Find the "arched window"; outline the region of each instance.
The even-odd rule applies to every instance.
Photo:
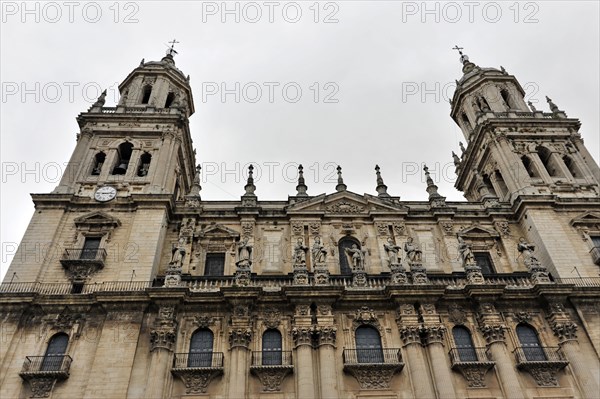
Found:
[[[187,367],[211,367],[212,363],[213,349],[213,344],[214,336],[211,330],[207,328],[203,328],[196,331],[192,336],[190,343],[190,347]]]
[[[560,170],[555,163],[550,150],[542,146],[538,146],[536,149],[538,155],[549,175],[553,177],[559,176],[561,175]]]
[[[40,371],[58,371],[61,369],[63,361],[67,348],[69,339],[67,334],[63,333],[56,333],[50,340],[47,347],[41,366]]]
[[[274,329],[268,329],[263,333],[262,340],[262,365],[282,365],[282,338],[281,334],[278,330]]]
[[[102,167],[105,161],[106,155],[104,152],[100,152],[95,155],[94,160],[94,164],[91,173],[91,175],[100,175]]]
[[[123,175],[126,173],[129,162],[130,161],[133,149],[133,145],[128,142],[124,142],[119,145],[117,149],[117,161],[113,170],[112,175]]]
[[[147,176],[149,169],[152,157],[149,153],[146,152],[140,156],[140,160],[137,173],[138,176],[141,177]]]
[[[524,155],[521,158],[521,159],[526,170],[530,178],[531,177],[537,178],[540,177],[537,171],[533,165],[531,160],[528,156]]]
[[[148,104],[149,102],[152,90],[152,86],[151,85],[147,85],[143,87],[142,98],[141,104]]]
[[[344,237],[339,241],[338,246],[339,257],[340,265],[340,274],[344,275],[348,275],[352,274],[352,268],[347,255],[345,251],[346,248],[350,248],[355,244],[360,250],[360,242],[352,237]]]
[[[175,98],[175,94],[171,92],[172,93],[169,93],[166,99],[165,106],[165,108],[169,108],[172,104]]]
[[[457,349],[459,360],[462,362],[467,362],[478,361],[475,349],[473,343],[470,331],[466,327],[462,326],[455,326],[452,330],[454,341]]]
[[[379,334],[378,330],[370,326],[359,326],[355,332],[355,337],[358,363],[383,363],[383,353],[380,334]]]
[[[485,174],[483,176],[483,181],[485,185],[488,189],[491,195],[496,196],[497,196],[497,194],[494,188],[490,178],[489,175]]]
[[[574,159],[567,155],[564,155],[562,159],[563,159],[563,161],[574,178],[583,177],[583,175],[577,164]]]
[[[501,96],[504,101],[504,102],[509,110],[513,108],[511,102],[511,98],[508,91],[509,90],[503,89],[500,92]]]
[[[539,340],[538,335],[535,329],[528,325],[524,324],[519,324],[516,329],[517,335],[519,340],[525,357],[527,361],[546,361],[547,359]]]

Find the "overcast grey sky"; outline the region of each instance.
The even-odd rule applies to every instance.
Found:
[[[483,67],[501,67],[517,77],[538,109],[549,110],[543,96],[548,95],[569,115],[582,121],[581,133],[592,155],[599,161],[599,10],[598,1],[470,2],[344,1],[202,2],[198,1],[66,2],[3,2],[0,46],[2,191],[1,195],[2,277],[6,272],[17,244],[21,240],[34,208],[28,193],[48,193],[54,189],[76,143],[77,114],[88,109],[103,87],[108,89],[107,107],[117,103],[117,86],[144,57],[147,61],[162,59],[170,39],[178,39],[176,65],[191,78],[196,110],[190,122],[198,162],[204,167],[202,198],[236,200],[243,192],[245,169],[250,162],[257,166],[256,193],[260,199],[284,199],[295,193],[295,165],[302,162],[310,195],[335,192],[334,166],[340,163],[349,191],[375,194],[374,164],[379,164],[389,193],[405,200],[426,200],[426,192],[419,164],[426,162],[442,193],[450,200],[464,200],[455,189],[451,153],[464,137],[449,116],[448,98],[453,94],[455,80],[462,76],[454,44],[462,45],[472,61]]]

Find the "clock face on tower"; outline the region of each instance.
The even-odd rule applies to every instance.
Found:
[[[114,187],[109,186],[105,186],[97,189],[94,195],[94,197],[97,201],[101,202],[105,202],[109,201],[114,198],[116,197],[117,191]]]

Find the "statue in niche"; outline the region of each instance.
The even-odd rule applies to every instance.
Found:
[[[400,246],[396,245],[391,237],[388,237],[387,241],[388,242],[384,244],[384,248],[388,256],[388,261],[390,266],[399,264],[399,252],[401,248]]]
[[[251,263],[251,258],[252,246],[248,242],[248,237],[244,237],[238,244],[238,261],[236,264],[240,266],[249,266]]]
[[[177,244],[173,250],[172,257],[170,264],[175,266],[178,267],[182,267],[184,258],[186,253],[186,238],[184,237],[180,237]]]
[[[476,263],[475,260],[474,255],[469,244],[466,243],[462,237],[458,237],[458,249],[462,262],[463,265],[471,265]]]
[[[296,265],[301,265],[306,264],[306,252],[308,249],[308,247],[304,245],[303,240],[302,238],[298,238],[296,243],[294,247],[293,264]]]
[[[327,250],[323,244],[321,242],[321,238],[317,236],[314,239],[314,243],[311,250],[314,265],[315,265],[326,262]]]
[[[360,271],[364,270],[364,251],[358,248],[357,244],[352,244],[352,248],[345,248],[345,253],[351,257],[352,267],[353,271]]]
[[[419,247],[415,242],[414,244],[414,240],[412,237],[408,237],[407,241],[405,242],[404,249],[410,262],[421,262],[422,260],[422,252]]]

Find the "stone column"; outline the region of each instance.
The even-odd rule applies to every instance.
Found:
[[[443,339],[446,328],[441,324],[437,325],[432,325],[424,327],[425,338],[433,371],[433,375],[435,382],[435,386],[438,394],[438,398],[443,399],[452,399],[456,398],[453,386],[453,382],[450,369],[448,364],[446,351],[444,349]]]
[[[249,371],[247,366],[248,366],[249,345],[251,340],[252,334],[250,328],[236,328],[238,329],[233,329],[229,332],[230,354],[230,371],[229,382],[228,397],[233,398],[245,398],[246,396],[247,376]]]
[[[313,339],[314,327],[310,326],[294,326],[291,333],[294,340],[294,344],[296,349],[296,370],[297,392],[298,398],[302,398],[311,399],[315,398],[315,388],[313,372],[313,348],[312,343]]]
[[[150,332],[151,348],[151,357],[146,388],[144,396],[148,398],[161,398],[165,396],[165,387],[170,375],[171,358],[176,339],[176,328],[177,324],[175,318],[175,306],[169,305],[164,305],[159,307],[159,311],[153,327]]]
[[[501,387],[505,397],[513,399],[525,399],[524,392],[519,383],[519,377],[516,371],[515,365],[516,360],[510,355],[506,346],[504,333],[507,327],[502,323],[502,317],[495,309],[492,303],[482,303],[479,307],[480,329],[485,339],[493,361],[495,361],[495,365],[500,382]]]
[[[550,307],[550,314],[549,321],[553,331],[559,340],[559,344],[563,353],[568,361],[573,373],[573,377],[577,380],[582,396],[586,398],[596,397],[600,391],[600,384],[589,369],[598,368],[598,362],[594,365],[590,365],[581,352],[576,333],[577,329],[577,325],[571,321],[569,315],[565,312],[563,307],[555,302],[551,302]]]
[[[337,329],[332,326],[318,326],[316,332],[318,343],[318,347],[320,370],[321,398],[333,399],[338,398],[337,378],[337,374],[339,371],[336,366],[335,351],[335,346]]]

